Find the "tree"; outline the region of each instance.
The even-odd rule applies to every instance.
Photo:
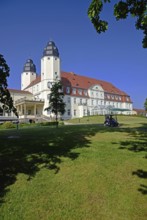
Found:
[[[16,116],[18,116],[16,108],[14,107],[13,100],[8,89],[7,88],[8,84],[7,83],[7,77],[9,77],[10,73],[9,75],[10,70],[4,58],[3,59],[3,55],[0,54],[0,103],[1,107],[5,112],[9,112],[13,111],[14,112]]]
[[[55,114],[56,118],[56,123],[58,120],[58,114],[59,114],[63,115],[65,112],[65,104],[63,100],[64,96],[64,93],[62,91],[62,86],[61,81],[58,81],[54,83],[53,84],[51,88],[51,91],[49,101],[49,107],[48,107],[44,110],[48,110]]]
[[[144,104],[144,107],[147,112],[147,97]]]
[[[116,20],[125,19],[126,19],[129,14],[137,19],[135,24],[136,28],[136,29],[140,30],[139,29],[143,31],[144,37],[142,42],[143,48],[147,48],[147,0],[127,0],[123,1],[120,1],[116,4],[114,6],[114,15],[116,19]],[[95,28],[98,33],[105,32],[108,28],[108,22],[100,19],[100,13],[102,12],[103,8],[103,4],[107,2],[111,3],[111,0],[92,0],[92,1],[88,9],[88,16]]]

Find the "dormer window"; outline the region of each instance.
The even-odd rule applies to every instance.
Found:
[[[82,94],[82,90],[80,89],[79,88],[78,92],[81,96]]]
[[[73,94],[76,94],[76,89],[74,87],[72,90]]]
[[[66,87],[66,93],[68,93],[69,95],[70,91],[70,87]]]
[[[87,90],[84,90],[84,93],[86,97],[87,95]]]

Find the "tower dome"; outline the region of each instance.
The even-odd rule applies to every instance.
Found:
[[[28,59],[25,64],[23,68],[23,72],[35,72],[36,74],[36,67],[32,60],[30,59]]]
[[[54,56],[59,57],[59,54],[58,49],[53,41],[49,41],[44,49],[43,53],[43,57],[46,56]]]

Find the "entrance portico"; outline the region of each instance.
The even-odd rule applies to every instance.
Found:
[[[24,119],[27,120],[32,119],[36,120],[40,118],[43,114],[44,109],[43,108],[44,104],[44,100],[42,99],[30,99],[26,97],[19,99],[15,101],[15,105],[19,116],[20,121],[21,119],[24,120]]]

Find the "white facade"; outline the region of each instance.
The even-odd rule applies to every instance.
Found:
[[[37,75],[35,66],[32,60],[28,59],[25,64],[21,76],[21,92],[17,91],[15,92],[11,90],[10,91],[19,114],[20,118],[32,118],[36,119],[46,117],[52,117],[49,112],[43,110],[49,106],[49,99],[51,84],[57,80],[61,80],[63,87],[64,95],[64,101],[66,104],[66,111],[62,118],[67,119],[81,117],[89,115],[105,114],[109,113],[114,110],[118,113],[131,114],[133,108],[132,103],[129,96],[114,86],[110,83],[78,75],[71,73],[61,72],[60,65],[60,59],[58,50],[54,42],[50,41],[45,48],[41,60],[41,73]]]

